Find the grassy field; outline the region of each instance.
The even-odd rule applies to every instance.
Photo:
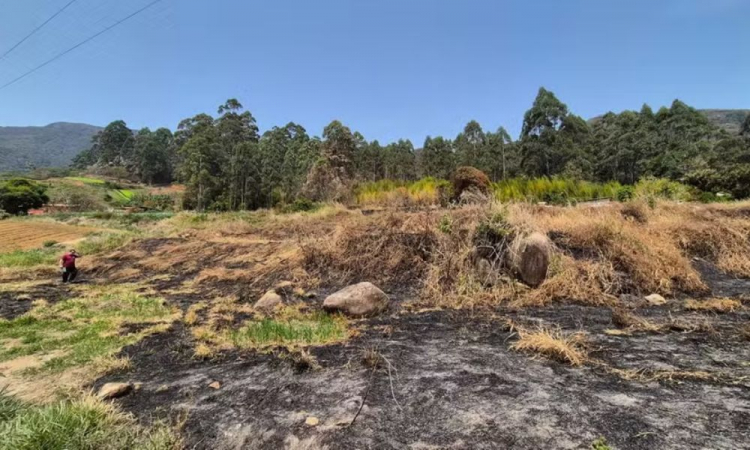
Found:
[[[105,180],[97,178],[89,177],[85,177],[79,176],[81,177],[65,177],[66,180],[68,180],[80,182],[85,184],[96,185],[103,185],[105,184]]]

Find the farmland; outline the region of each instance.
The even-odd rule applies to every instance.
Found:
[[[8,221],[0,221],[0,253],[11,252],[9,251],[32,249],[41,247],[46,243],[66,243],[78,240],[91,233],[97,230],[93,228],[82,227],[52,222],[34,221],[6,220]]]

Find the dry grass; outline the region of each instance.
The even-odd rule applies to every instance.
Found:
[[[637,381],[645,383],[657,381],[658,382],[698,381],[715,381],[727,378],[724,374],[714,373],[703,371],[664,370],[650,369],[622,369],[610,367],[605,367],[605,370],[620,377],[625,380],[632,381]]]
[[[199,302],[189,306],[184,316],[183,321],[186,325],[191,326],[195,325],[198,321],[200,311],[204,310],[207,306],[207,302]]]
[[[343,283],[365,278],[371,281],[380,283],[416,280],[421,278],[427,267],[427,261],[436,242],[436,226],[437,218],[429,214],[388,213],[384,215],[354,218],[340,223],[332,236],[308,239],[302,242],[302,249],[305,267],[330,281]]]
[[[685,309],[693,311],[698,311],[722,313],[729,313],[741,309],[742,305],[740,301],[727,298],[714,298],[710,299],[704,300],[687,299],[684,304]]]
[[[583,345],[585,341],[584,335],[580,333],[565,335],[559,330],[540,328],[533,330],[518,329],[519,340],[510,347],[514,350],[534,353],[576,366],[582,365],[587,359],[587,355]]]

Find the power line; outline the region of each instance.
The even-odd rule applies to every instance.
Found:
[[[28,39],[35,34],[60,14],[71,5],[78,0],[72,0],[69,2],[50,17],[43,23],[37,27],[7,51],[1,56],[0,55],[0,60],[2,60],[9,54]]]
[[[71,52],[96,38],[121,24],[162,1],[163,0],[155,0],[150,3],[106,28],[82,41],[70,48],[60,53],[36,67],[28,71],[20,76],[1,86],[0,87],[0,91],[19,81],[29,75]]]

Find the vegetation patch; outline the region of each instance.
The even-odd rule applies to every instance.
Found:
[[[22,374],[31,375],[58,373],[74,367],[90,366],[95,373],[123,363],[114,359],[114,355],[124,346],[135,342],[149,334],[160,331],[180,314],[166,305],[163,299],[135,293],[135,286],[126,285],[117,287],[97,287],[81,297],[49,305],[45,303],[39,304],[27,314],[9,321],[0,320],[0,361],[11,361],[25,357],[34,357],[43,363],[24,370]],[[129,331],[128,325],[143,325],[134,328],[133,332]],[[11,341],[15,345],[6,345]]]
[[[338,316],[332,316],[322,312],[314,312],[312,313],[295,313],[276,318],[265,318],[249,321],[240,329],[230,333],[230,339],[238,348],[262,348],[276,346],[292,347],[327,344],[344,340],[348,335],[346,320]]]
[[[587,359],[587,354],[583,347],[585,340],[583,334],[579,333],[568,335],[564,335],[561,331],[542,328],[534,330],[528,330],[518,329],[519,337],[518,341],[510,347],[515,350],[539,354],[550,358],[576,366],[583,364]]]
[[[94,449],[127,450],[134,449],[167,450],[177,448],[180,444],[179,440],[169,428],[158,424],[149,430],[139,426],[133,418],[117,411],[112,405],[103,403],[90,397],[74,400],[63,400],[43,405],[35,405],[20,401],[0,391],[0,450],[24,450],[47,449],[85,450]]]
[[[727,298],[712,298],[714,299],[701,300],[689,299],[685,301],[685,308],[694,311],[701,311],[721,313],[729,313],[741,309],[742,305],[740,301]]]

